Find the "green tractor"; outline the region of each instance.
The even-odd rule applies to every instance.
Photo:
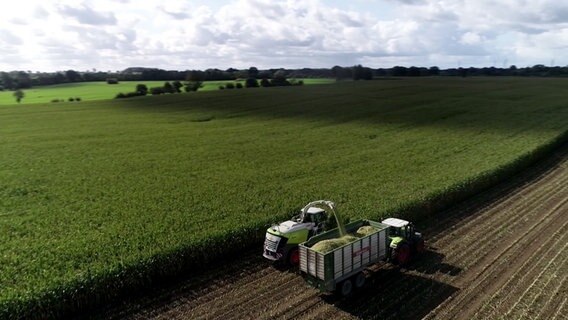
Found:
[[[425,249],[424,239],[421,233],[415,231],[414,226],[411,222],[396,218],[387,218],[381,222],[389,227],[389,240],[390,238],[389,253],[390,261],[402,266],[407,265],[415,255],[423,253]]]
[[[296,267],[299,263],[299,254],[298,245],[306,241],[313,236],[327,230],[335,227],[335,224],[340,225],[335,211],[335,205],[332,201],[318,200],[309,203],[301,210],[299,214],[286,221],[268,228],[266,233],[263,256],[268,259],[277,262],[283,262]],[[335,223],[331,218],[332,214],[335,218]]]

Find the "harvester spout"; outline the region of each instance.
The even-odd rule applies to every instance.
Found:
[[[306,214],[308,209],[312,207],[316,207],[321,208],[331,213],[334,217],[336,221],[341,238],[342,237],[346,235],[347,233],[344,226],[342,221],[341,220],[338,215],[338,212],[336,211],[336,207],[334,202],[326,200],[318,200],[309,203],[303,208],[301,212],[302,216]]]

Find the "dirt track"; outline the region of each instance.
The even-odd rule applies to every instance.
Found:
[[[341,319],[362,318],[399,319],[470,319],[474,318],[485,319],[505,318],[512,319],[568,319],[568,148],[564,148],[552,157],[518,177],[441,214],[423,230],[427,240],[428,251],[408,269],[403,270],[386,265],[369,273],[367,285],[353,296],[345,299],[320,294],[306,285],[301,277],[293,272],[278,270],[262,259],[259,250],[245,254],[245,258],[235,264],[215,268],[206,273],[140,298],[136,298],[100,312],[95,318],[164,319]]]

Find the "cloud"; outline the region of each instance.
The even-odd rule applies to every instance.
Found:
[[[0,30],[0,40],[3,44],[8,45],[19,45],[23,44],[23,43],[22,39],[11,32],[11,31],[3,29],[5,30]]]
[[[519,65],[548,63],[554,55],[558,63],[568,63],[563,57],[567,56],[568,2],[552,0],[478,0],[474,1],[458,0],[361,0],[346,2],[315,0],[243,0],[210,2],[203,0],[170,2],[166,4],[157,0],[136,1],[120,0],[81,1],[59,0],[55,5],[41,0],[29,0],[20,8],[31,7],[32,11],[20,10],[0,12],[0,28],[11,33],[0,33],[0,44],[4,50],[21,50],[28,62],[21,67],[27,69],[41,63],[46,68],[96,68],[104,70],[137,65],[185,69],[215,67],[223,68],[256,66],[260,68],[281,67],[329,67],[335,65],[367,64],[372,67],[389,67],[395,65],[438,65],[443,68],[469,64],[482,66],[507,59]],[[8,65],[0,61],[0,69]]]
[[[422,4],[426,2],[426,0],[388,0],[392,2],[405,4],[410,5],[415,5]]]
[[[465,32],[460,39],[460,42],[467,45],[474,45],[478,44],[482,42],[482,37],[476,33],[474,32]]]
[[[521,0],[503,0],[499,1],[485,0],[470,1],[458,0],[443,2],[436,0],[425,0],[423,4],[408,9],[406,13],[417,19],[437,19],[441,17],[454,17],[450,20],[458,20],[460,28],[478,31],[498,30],[500,32],[515,30],[523,31],[528,29],[537,30],[547,30],[557,24],[568,24],[568,1],[538,0],[533,1]]]
[[[84,48],[95,50],[100,50],[105,49],[121,51],[134,50],[138,48],[134,45],[137,35],[135,30],[125,29],[116,29],[111,32],[97,27],[87,26],[75,26],[71,27],[68,27],[68,30],[74,32],[76,40]]]
[[[158,10],[167,15],[175,19],[179,20],[183,20],[187,19],[191,16],[189,13],[189,8],[186,3],[181,2],[181,7],[179,4],[174,7],[172,7],[169,3],[166,7],[166,5],[162,5],[158,6]]]
[[[81,24],[94,25],[113,25],[117,24],[117,20],[114,14],[109,12],[98,12],[83,3],[77,7],[65,5],[62,5],[58,10],[62,15],[74,18]]]
[[[327,66],[335,64],[349,65],[374,60],[380,65],[380,61],[428,61],[434,57],[481,57],[486,60],[491,54],[489,49],[493,45],[488,39],[497,38],[490,26],[483,28],[469,28],[467,19],[455,8],[436,1],[404,1],[402,5],[413,4],[407,14],[393,20],[383,21],[364,12],[340,10],[318,1],[285,1],[241,0],[226,5],[213,12],[209,7],[191,8],[184,4],[168,8],[167,14],[184,20],[180,33],[168,32],[152,43],[146,52],[151,55],[181,55],[193,62],[197,62],[194,52],[202,52],[211,57],[198,60],[209,61],[209,66],[219,66],[218,60],[225,64],[249,65],[253,62],[263,67],[269,67],[279,64],[286,66]],[[176,22],[159,20],[152,24],[174,26]],[[468,8],[473,12],[478,12],[476,8]]]
[[[49,16],[49,12],[44,9],[41,5],[37,5],[39,6],[36,6],[33,12],[33,17],[37,19],[43,19],[48,17]]]
[[[27,25],[28,23],[28,22],[21,18],[15,17],[17,18],[13,18],[8,21],[12,24],[19,25]]]

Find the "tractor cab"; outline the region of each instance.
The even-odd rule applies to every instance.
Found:
[[[415,254],[424,252],[424,241],[421,233],[415,231],[414,225],[408,221],[396,218],[387,218],[381,222],[389,226],[390,250],[393,250],[392,258],[398,263],[405,266]]]
[[[401,237],[405,239],[412,239],[414,236],[414,228],[413,224],[408,221],[396,218],[389,218],[382,221],[383,224],[390,226],[389,235],[391,237]]]

